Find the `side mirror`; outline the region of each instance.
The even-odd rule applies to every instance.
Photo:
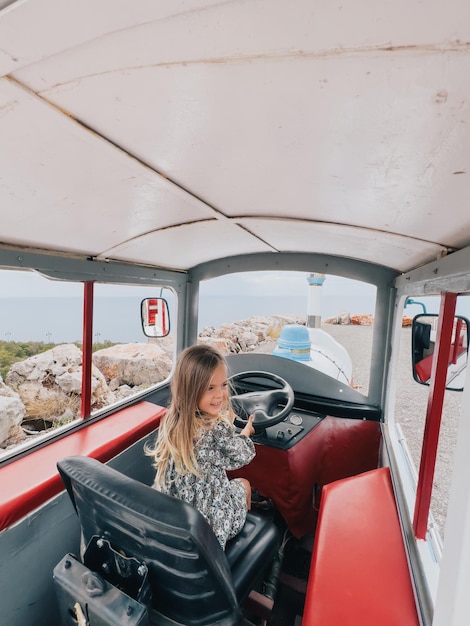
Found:
[[[414,317],[412,327],[412,356],[413,378],[420,384],[429,385],[431,376],[433,355],[434,355],[438,317],[438,314],[421,314]],[[455,316],[451,343],[448,360],[448,369],[445,389],[462,391],[466,373],[469,343],[469,322],[465,317]]]
[[[162,298],[146,298],[141,303],[141,313],[142,329],[145,336],[153,338],[159,338],[167,336],[170,331],[170,324],[169,309],[167,301]]]

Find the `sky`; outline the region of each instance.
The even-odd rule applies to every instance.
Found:
[[[239,295],[274,296],[281,294],[287,296],[305,296],[308,288],[307,278],[308,274],[304,272],[291,272],[287,282],[284,275],[279,272],[250,272],[243,274],[233,274],[205,281],[201,289],[202,294],[210,296]],[[21,272],[21,278],[18,271],[0,271],[0,297],[33,297],[82,296],[83,288],[80,284],[64,283],[57,281],[46,280],[41,276],[33,272]],[[375,289],[369,285],[333,276],[327,276],[323,286],[323,292],[325,296],[362,297],[368,298],[373,297]],[[136,287],[130,287],[110,285],[99,285],[99,295],[135,295]],[[147,293],[149,288],[141,287],[142,291]]]
[[[302,296],[306,294],[308,287],[307,278],[310,274],[303,272],[290,272],[288,282],[283,272],[250,272],[243,274],[232,274],[207,281],[207,285],[202,288],[206,295],[218,295],[251,294],[261,296],[265,295],[270,296],[282,294],[288,296]],[[367,297],[374,292],[374,288],[357,281],[353,281],[334,276],[328,276],[323,285],[323,291],[326,295],[361,296]]]

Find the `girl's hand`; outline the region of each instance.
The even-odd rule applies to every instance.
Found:
[[[253,416],[251,415],[250,415],[244,428],[241,430],[240,435],[242,435],[247,437],[251,437],[255,432],[255,430],[252,424],[253,420]]]

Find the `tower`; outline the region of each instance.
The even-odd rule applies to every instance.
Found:
[[[309,328],[321,328],[321,300],[322,286],[325,280],[325,274],[313,273],[307,277],[308,285],[307,320],[306,326]]]

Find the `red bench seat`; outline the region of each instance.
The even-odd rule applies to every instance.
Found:
[[[419,622],[408,564],[390,476],[389,468],[382,468],[329,484],[323,488],[320,510],[302,624],[308,626],[419,626]]]

